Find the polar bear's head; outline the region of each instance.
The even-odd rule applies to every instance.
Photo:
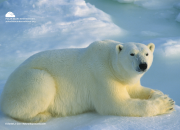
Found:
[[[122,73],[123,71],[123,76],[128,76],[135,77],[139,76],[141,77],[144,73],[145,72],[149,69],[152,63],[153,59],[153,54],[155,47],[156,46],[152,43],[151,43],[147,45],[142,44],[138,43],[126,43],[124,44],[118,44],[116,47],[116,53],[117,57],[116,60],[116,64],[118,67],[119,73]]]

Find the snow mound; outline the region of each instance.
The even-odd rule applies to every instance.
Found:
[[[148,40],[142,43],[149,44],[147,43],[152,42],[156,45],[155,54],[156,57],[160,57],[166,59],[168,62],[170,59],[175,61],[179,63],[180,63],[180,60],[178,60],[180,57],[180,37],[173,37],[171,38],[160,38]]]
[[[77,130],[134,130],[132,129],[137,130],[167,130],[180,129],[180,123],[179,125],[180,119],[180,107],[178,106],[176,106],[176,112],[174,112],[171,114],[163,115],[152,117],[123,117],[107,116],[103,116],[99,119],[96,119],[85,125],[74,129]]]
[[[159,10],[166,9],[162,14],[162,16],[174,15],[174,12],[172,10],[179,9],[180,9],[180,4],[179,0],[114,0],[117,1],[120,3],[132,3],[138,6],[148,9],[155,10]],[[180,22],[180,13],[176,18],[175,20],[179,22]],[[171,12],[170,10],[171,9]]]
[[[180,22],[180,12],[176,18],[176,21]]]
[[[179,0],[115,0],[121,3],[134,3],[136,5],[141,6],[145,8],[152,9],[164,9],[171,8],[177,4],[178,4]]]
[[[180,107],[176,105],[175,109],[177,110],[170,114],[162,115],[151,117],[128,117],[108,116],[103,116],[99,115],[96,113],[87,113],[75,116],[69,117],[52,118],[51,120],[45,123],[39,124],[30,124],[26,123],[18,122],[17,121],[5,116],[5,115],[0,112],[0,122],[2,125],[0,127],[1,130],[20,130],[18,129],[25,130],[31,130],[31,129],[35,130],[44,129],[42,130],[47,130],[51,129],[56,130],[62,129],[63,130],[111,130],[151,130],[176,130],[180,129]]]
[[[87,3],[83,0],[63,0],[58,1],[42,0],[8,0],[0,3],[0,19],[2,19],[0,22],[1,29],[0,34],[1,37],[0,40],[1,45],[0,50],[0,62],[2,63],[0,66],[0,79],[5,80],[14,69],[21,63],[30,56],[40,51],[51,49],[75,47],[86,47],[91,43],[96,40],[109,39],[113,39],[114,36],[123,36],[126,32],[120,28],[111,21],[111,17],[91,4]],[[10,11],[13,12],[16,18],[33,18],[35,22],[31,23],[5,23],[5,14]]]

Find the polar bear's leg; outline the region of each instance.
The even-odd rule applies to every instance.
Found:
[[[38,122],[44,122],[51,118],[51,114],[49,112],[43,112],[43,113],[40,113],[36,115],[35,117],[32,117],[32,118],[27,118],[23,120],[22,121],[25,121],[25,122],[38,123]],[[18,120],[18,119],[17,119]],[[21,121],[21,120],[20,120]]]
[[[159,90],[155,90],[145,87],[141,86],[139,82],[138,84],[136,84],[133,86],[126,87],[127,90],[131,98],[140,99],[147,99],[151,100],[151,101],[156,99],[158,98],[167,97],[170,101],[174,102],[173,100],[168,97],[168,96],[164,94],[160,91]],[[170,107],[174,108],[173,106]]]
[[[126,89],[126,87],[121,86],[115,83],[111,83],[111,86],[107,86],[103,85],[104,89],[98,89],[100,90],[95,96],[94,94],[94,99],[93,101],[96,111],[101,114],[105,115],[109,115],[128,116],[152,116],[160,114],[169,113],[173,111],[174,104],[172,100],[166,96],[161,96],[151,100],[151,99],[148,100],[134,99],[130,97]]]
[[[47,120],[51,117],[51,115],[48,111],[48,109],[53,103],[56,91],[55,84],[53,77],[47,72],[43,70],[35,69],[28,69],[30,70],[19,71],[15,72],[10,78],[7,82],[2,95],[1,106],[2,111],[6,114],[18,120],[28,122],[43,122]]]
[[[152,100],[148,100],[134,99],[125,100],[125,102],[122,102],[121,105],[125,106],[121,108],[121,111],[124,116],[153,116],[162,114],[169,113],[173,111],[174,111],[174,102],[169,98],[165,95]]]
[[[126,88],[131,98],[145,99],[149,99],[154,91],[155,90],[145,87],[144,87],[139,84],[136,85],[127,87]]]

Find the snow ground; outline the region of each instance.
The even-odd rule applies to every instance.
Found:
[[[152,117],[128,117],[108,116],[101,116],[95,113],[87,113],[75,116],[69,117],[58,118],[54,118],[44,124],[39,125],[35,124],[27,125],[28,124],[23,124],[5,116],[0,112],[0,125],[1,123],[0,129],[3,130],[32,130],[30,129],[37,130],[66,130],[176,130],[180,129],[180,107],[176,105],[176,111],[171,114],[164,115]]]
[[[180,85],[180,4],[179,0],[95,0],[63,0],[59,1],[55,0],[11,0],[5,1],[1,0],[0,3],[0,81],[0,93],[2,92],[5,82],[12,71],[28,57],[40,51],[51,49],[56,49],[74,47],[86,47],[92,42],[96,40],[110,39],[122,42],[140,42],[146,44],[153,42],[156,46],[153,65],[149,71],[144,76],[141,81],[144,86],[160,90],[169,95],[175,101],[177,105],[180,105],[180,94],[179,96]],[[59,118],[54,118],[46,123],[46,125],[37,126],[37,125],[30,126],[24,125],[5,125],[5,123],[16,123],[18,122],[6,116],[0,111],[0,130],[21,129],[78,129],[79,130],[94,129],[102,130],[107,129],[111,130],[122,129],[158,129],[180,129],[180,107],[176,105],[176,111],[171,114],[148,118],[133,118],[127,117],[101,116],[95,113],[90,113],[79,115],[73,117]],[[36,22],[28,23],[6,23],[5,14],[9,11],[13,12],[16,18],[34,18]]]

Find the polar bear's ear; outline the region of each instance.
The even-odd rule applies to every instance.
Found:
[[[116,46],[116,51],[119,52],[123,49],[123,45],[119,44]]]
[[[155,46],[153,43],[150,43],[147,45],[148,47],[151,51],[152,52],[154,52]]]

